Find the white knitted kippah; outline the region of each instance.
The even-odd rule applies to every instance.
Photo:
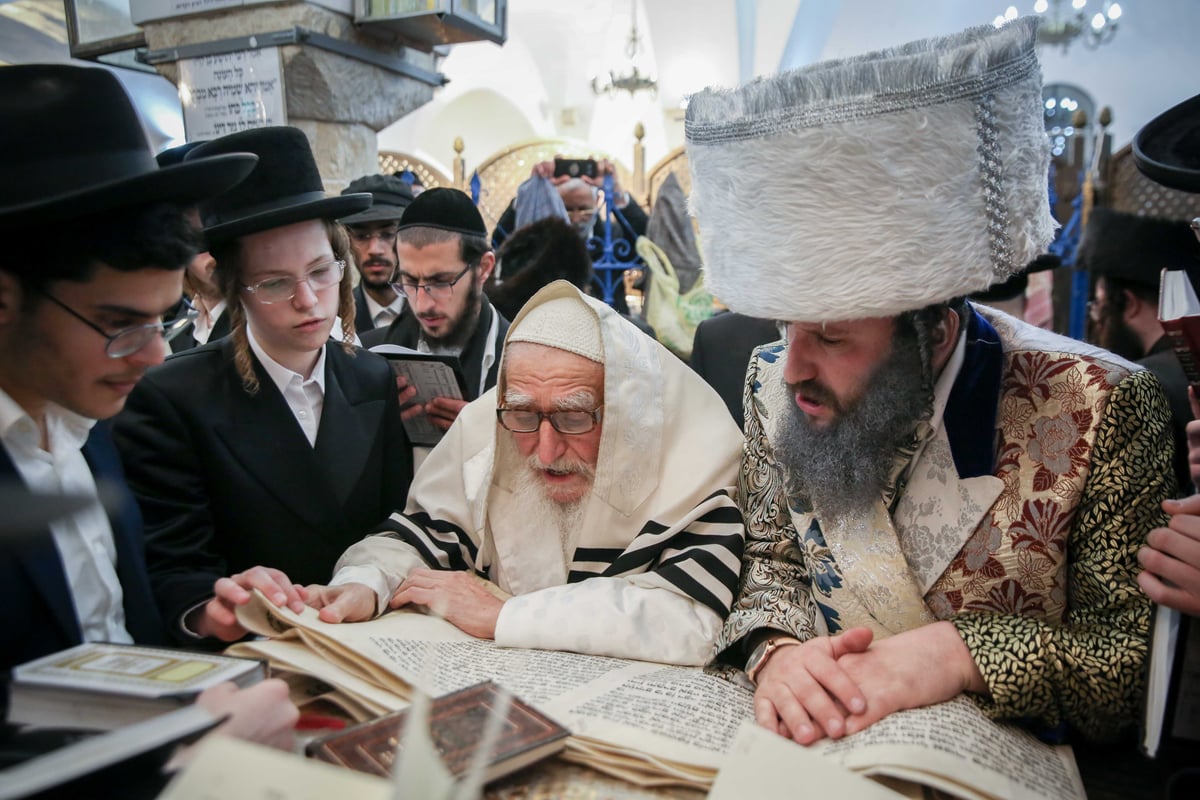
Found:
[[[530,308],[515,321],[507,339],[509,344],[516,342],[530,342],[574,353],[599,363],[604,364],[604,351],[598,317],[579,297],[558,297]]]

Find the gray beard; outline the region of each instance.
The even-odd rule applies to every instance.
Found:
[[[851,408],[841,412],[826,428],[816,427],[794,402],[784,417],[776,440],[771,442],[777,462],[784,469],[785,489],[792,505],[812,506],[820,517],[829,519],[866,512],[880,498],[892,471],[894,456],[910,439],[918,422],[931,416],[933,391],[924,378],[916,341],[897,339],[892,353],[869,378],[864,392]]]
[[[556,532],[563,549],[564,561],[569,565],[572,559],[576,538],[581,528],[590,491],[578,500],[568,503],[557,502],[548,495],[544,483],[525,459],[521,457],[506,431],[500,433],[497,467],[506,469],[512,480],[511,488],[515,508],[521,508],[524,524],[528,527]]]

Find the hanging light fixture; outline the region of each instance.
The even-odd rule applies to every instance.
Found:
[[[1091,50],[1112,40],[1123,12],[1119,3],[1106,0],[1036,0],[1032,10],[1043,18],[1037,36],[1039,44],[1045,45],[1060,46],[1065,54],[1072,42],[1078,40]],[[993,24],[998,27],[1016,18],[1020,13],[1015,6],[1009,6],[1004,14],[996,17]]]
[[[631,0],[631,28],[624,52],[629,61],[628,72],[618,71],[620,67],[608,70],[608,80],[602,84],[599,76],[593,77],[591,83],[592,92],[598,96],[625,91],[632,97],[641,92],[647,92],[653,96],[657,95],[657,82],[653,76],[642,74],[637,63],[637,57],[642,51],[641,39],[637,27],[637,0]]]

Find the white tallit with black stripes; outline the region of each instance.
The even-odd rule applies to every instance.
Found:
[[[599,320],[605,353],[604,418],[595,479],[569,564],[557,533],[534,530],[513,503],[507,474],[495,469],[498,436],[510,435],[496,423],[497,392],[505,391],[505,371],[501,369],[498,386],[470,404],[417,472],[405,512],[392,515],[383,534],[370,537],[348,550],[340,561],[334,584],[356,581],[375,586],[383,604],[411,568],[427,565],[454,570],[473,569],[514,596],[505,603],[497,624],[496,642],[503,646],[563,650],[681,664],[705,663],[738,588],[744,528],[732,495],[743,439],[719,396],[686,365],[609,308],[560,280],[535,296],[512,323],[510,338],[530,308],[557,297],[572,297]]]

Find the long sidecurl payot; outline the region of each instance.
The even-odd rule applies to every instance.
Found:
[[[804,321],[830,321],[892,315],[981,290],[1011,275],[1043,250],[1056,226],[1049,213],[1047,177],[1050,153],[1042,122],[1041,76],[1034,49],[1036,19],[1025,18],[996,29],[988,26],[849,59],[826,62],[754,82],[735,90],[706,90],[692,97],[687,111],[686,132],[693,185],[691,206],[700,223],[709,287],[730,308],[753,316]]]

